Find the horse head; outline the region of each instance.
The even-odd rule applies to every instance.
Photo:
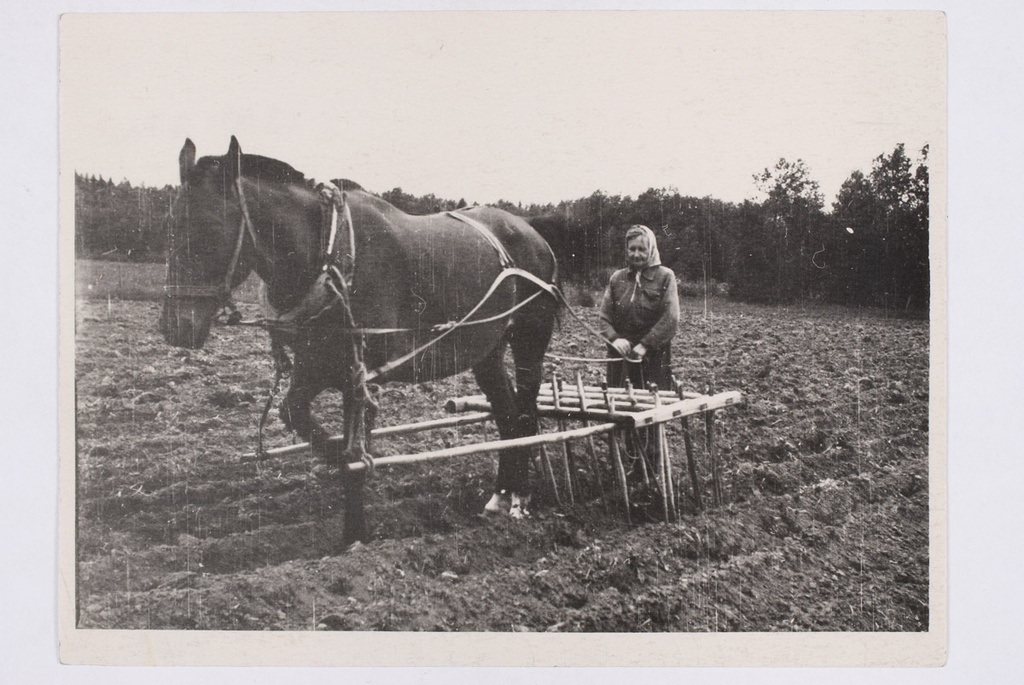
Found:
[[[243,250],[246,235],[245,217],[239,192],[242,154],[238,141],[232,136],[227,155],[196,158],[196,146],[187,138],[179,156],[180,188],[172,208],[168,246],[166,287],[159,327],[169,345],[194,349],[202,347],[208,337],[211,323],[220,306],[226,302],[232,289],[242,282],[252,269],[251,250]]]

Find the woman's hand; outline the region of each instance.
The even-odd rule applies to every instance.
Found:
[[[634,357],[638,359],[642,359],[646,355],[647,349],[642,343],[639,343],[631,349]]]
[[[630,341],[624,338],[619,338],[611,343],[612,347],[621,355],[624,357],[630,354],[632,347]]]

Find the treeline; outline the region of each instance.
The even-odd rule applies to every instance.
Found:
[[[76,256],[122,261],[163,261],[165,257],[168,216],[176,189],[170,185],[162,188],[133,187],[126,179],[115,185],[112,180],[97,176],[75,173],[75,236]]]
[[[527,218],[553,247],[563,280],[599,287],[623,261],[623,238],[629,225],[641,222],[656,231],[663,263],[674,270],[683,284],[695,291],[715,292],[727,288],[731,297],[745,301],[780,303],[812,300],[838,303],[921,309],[927,307],[929,296],[928,146],[912,161],[902,144],[876,157],[869,172],[854,171],[843,185],[832,207],[826,209],[817,183],[802,160],[783,160],[753,176],[763,200],[733,203],[681,195],[676,189],[649,189],[635,198],[596,192],[586,198],[545,205],[526,205],[499,200],[495,205]],[[83,257],[155,261],[164,259],[167,214],[174,188],[149,189],[76,174],[76,254]],[[456,209],[468,203],[429,195],[417,197],[395,188],[379,196],[409,213],[420,214]]]

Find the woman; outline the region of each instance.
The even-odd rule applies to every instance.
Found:
[[[661,265],[655,234],[647,226],[633,224],[626,233],[626,267],[612,274],[601,303],[601,331],[609,343],[609,353],[613,358],[626,357],[641,360],[638,364],[618,359],[608,364],[607,380],[610,386],[623,386],[627,377],[636,388],[647,388],[649,383],[655,383],[661,389],[672,389],[671,341],[676,332],[679,318],[679,306],[676,280],[673,271]]]

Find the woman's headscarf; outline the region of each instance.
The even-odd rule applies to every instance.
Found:
[[[648,255],[648,260],[643,266],[641,270],[653,266],[661,265],[660,254],[657,245],[656,237],[653,231],[646,226],[638,224],[634,224],[628,229],[625,240],[627,247],[630,240],[638,237],[642,239],[646,244]]]

